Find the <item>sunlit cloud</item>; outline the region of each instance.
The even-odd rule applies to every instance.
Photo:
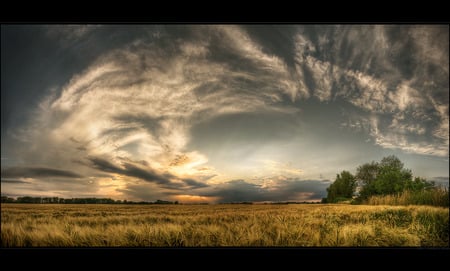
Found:
[[[290,163],[281,163],[276,161],[270,160],[262,160],[264,161],[260,161],[264,164],[264,168],[270,172],[270,174],[277,175],[282,175],[292,177],[299,177],[303,172],[304,171],[300,169],[295,167]]]

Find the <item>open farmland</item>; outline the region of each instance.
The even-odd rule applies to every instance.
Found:
[[[315,204],[266,204],[172,205],[156,205],[60,204],[1,204],[1,247],[174,247],[182,246],[191,247],[252,247],[256,246],[273,247],[287,246],[300,247],[339,247],[343,246],[358,247],[389,247],[393,246],[422,247],[449,247],[449,208],[422,206],[386,206]]]

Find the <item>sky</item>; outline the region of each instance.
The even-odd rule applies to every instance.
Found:
[[[99,197],[136,201],[175,200],[183,203],[263,201],[317,201],[326,196],[326,189],[343,169],[355,173],[358,166],[392,155],[397,156],[414,175],[448,186],[449,178],[449,25],[289,25],[285,24],[207,25],[141,25],[1,25],[1,193],[8,196]]]

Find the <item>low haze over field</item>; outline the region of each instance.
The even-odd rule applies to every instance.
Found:
[[[341,170],[355,171],[357,166],[392,154],[397,156],[414,175],[449,186],[449,25],[117,25],[2,25],[1,36],[1,194],[10,196],[97,197],[152,201],[159,199],[187,202],[280,201],[316,201],[326,196],[326,189]]]

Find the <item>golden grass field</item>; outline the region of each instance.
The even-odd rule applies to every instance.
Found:
[[[10,204],[1,205],[1,247],[171,247],[175,246],[198,247],[331,247],[449,247],[449,208],[422,206],[405,206],[326,204],[291,204],[267,205],[231,204],[209,205],[128,205]]]

